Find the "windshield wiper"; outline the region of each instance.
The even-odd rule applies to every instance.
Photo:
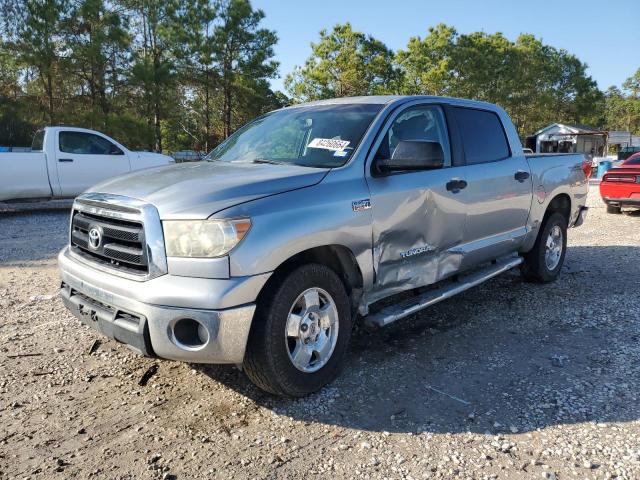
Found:
[[[254,163],[263,164],[267,164],[282,165],[286,163],[284,162],[279,161],[264,159],[254,159],[250,162]]]

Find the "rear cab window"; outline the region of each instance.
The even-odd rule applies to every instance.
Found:
[[[45,131],[44,130],[40,130],[35,133],[32,141],[31,150],[35,152],[39,152],[43,151]]]
[[[490,111],[455,106],[452,110],[461,134],[466,163],[470,165],[498,161],[508,158],[511,154],[506,135],[501,121],[498,115]]]

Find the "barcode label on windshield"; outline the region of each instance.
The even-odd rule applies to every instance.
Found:
[[[325,149],[333,151],[340,151],[349,145],[350,141],[340,140],[334,139],[314,138],[308,145],[309,148],[316,148]]]

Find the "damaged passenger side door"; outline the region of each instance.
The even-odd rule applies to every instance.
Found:
[[[414,102],[390,118],[374,144],[373,152],[367,163],[367,179],[371,196],[375,283],[369,299],[370,302],[401,291],[434,283],[458,271],[461,258],[455,248],[462,243],[466,216],[466,189],[465,167],[460,163],[461,157],[456,148],[448,127],[446,106]],[[434,161],[435,156],[441,155],[441,162]]]

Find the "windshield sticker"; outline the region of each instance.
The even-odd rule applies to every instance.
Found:
[[[334,152],[333,156],[336,157],[347,157],[351,152],[352,148],[346,148],[343,150],[339,150]]]
[[[349,145],[350,141],[341,140],[333,139],[315,138],[308,144],[308,148],[316,148],[329,150],[334,151],[341,151],[345,149]]]

